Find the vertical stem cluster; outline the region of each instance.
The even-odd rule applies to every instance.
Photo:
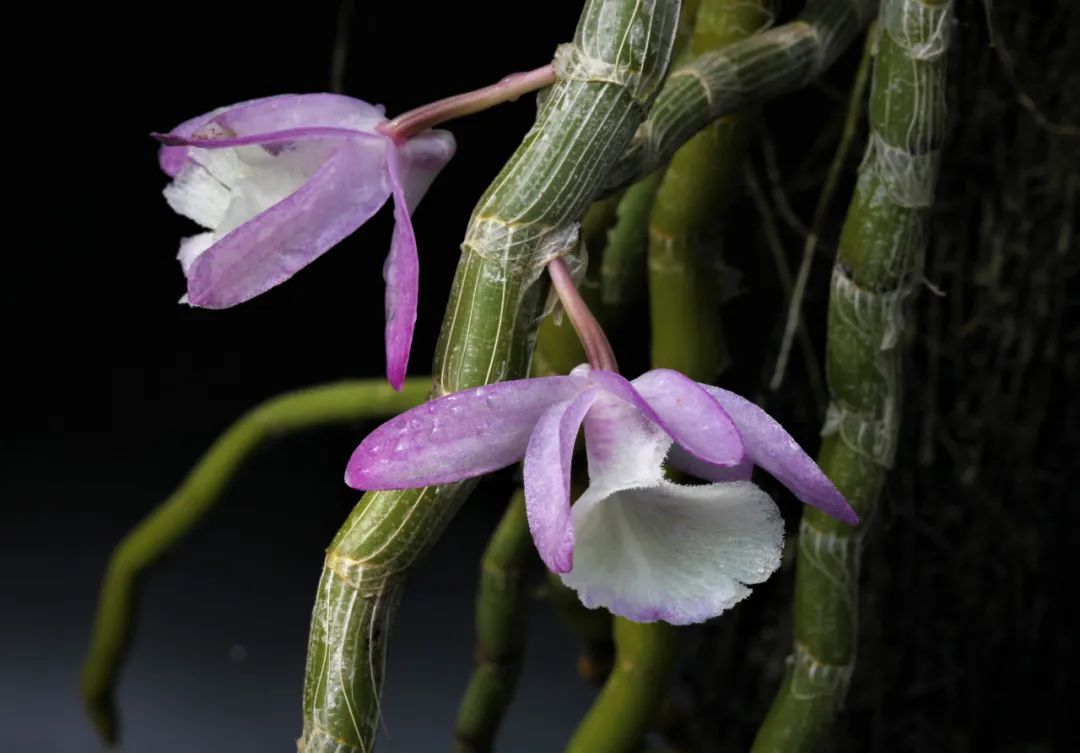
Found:
[[[818,462],[857,511],[864,524],[854,531],[810,508],[804,510],[798,543],[794,613],[794,648],[786,678],[755,741],[754,753],[824,750],[833,721],[844,701],[855,660],[857,633],[857,582],[861,539],[874,516],[877,500],[894,455],[898,435],[904,303],[918,282],[945,121],[944,75],[951,20],[951,0],[883,0],[869,109],[870,141],[844,225],[832,280],[828,322],[827,373],[831,397]]]
[[[666,72],[675,32],[679,3],[656,0],[588,0],[572,44],[561,47],[555,64],[559,79],[545,99],[534,127],[482,198],[471,219],[451,293],[435,360],[434,394],[442,394],[526,374],[545,288],[540,276],[548,262],[575,246],[579,221],[614,160],[625,150]],[[313,613],[304,696],[304,730],[298,746],[301,753],[352,753],[372,750],[379,721],[379,700],[388,633],[405,574],[441,532],[473,486],[468,482],[419,489],[365,494],[329,547]]]
[[[748,123],[743,116],[734,115],[712,124],[693,137],[676,153],[667,169],[657,173],[655,195],[649,215],[648,250],[648,281],[652,327],[652,366],[677,369],[696,380],[713,382],[722,365],[718,319],[716,245],[707,242],[717,229],[717,219],[737,192]],[[678,656],[678,631],[663,622],[640,624],[616,617],[614,623],[616,658],[602,692],[576,732],[567,751],[571,753],[620,753],[633,751],[656,716]],[[691,54],[698,55],[743,39],[768,23],[768,13],[762,2],[743,0],[701,0],[690,44]],[[632,187],[628,192],[650,184],[651,178]]]

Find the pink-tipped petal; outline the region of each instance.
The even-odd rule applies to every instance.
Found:
[[[378,138],[362,137],[343,140],[303,142],[275,154],[254,145],[256,165],[243,164],[243,155],[225,150],[196,150],[166,193],[173,208],[215,229],[215,242],[191,261],[187,271],[189,304],[209,308],[224,308],[236,305],[280,284],[360,227],[384,204],[390,193],[383,139]],[[199,204],[227,170],[226,184],[211,213]],[[190,209],[207,212],[201,219]],[[220,167],[227,160],[239,166]]]
[[[599,395],[598,389],[590,388],[572,399],[554,404],[542,414],[530,438],[524,460],[524,487],[529,528],[541,558],[550,571],[562,573],[570,570],[573,562],[573,530],[571,525],[570,480],[572,457],[575,440],[584,417]]]
[[[743,462],[745,455],[740,434],[731,419],[715,399],[693,380],[677,371],[666,369],[655,369],[644,374],[631,382],[634,389],[655,412],[664,428],[679,446],[701,461],[718,466],[733,467]]]
[[[858,516],[838,490],[814,461],[782,426],[757,405],[736,394],[714,386],[702,385],[728,413],[741,434],[747,455],[754,464],[761,467],[782,483],[800,500],[819,509],[838,520],[854,525],[858,523]]]
[[[384,264],[386,325],[385,334],[387,377],[394,389],[400,390],[406,374],[417,313],[419,282],[419,264],[416,241],[411,220],[411,215],[436,176],[454,154],[454,139],[447,131],[436,131],[422,134],[399,148],[387,139],[389,175],[394,201],[395,224],[390,251]]]
[[[586,607],[605,607],[613,613],[637,622],[665,621],[674,624],[696,623],[719,615],[750,594],[749,585],[763,582],[779,566],[784,529],[778,510],[768,495],[748,481],[685,487],[661,479],[650,486],[611,488],[591,486],[573,507],[574,568],[561,579],[577,592]]]
[[[543,412],[554,403],[572,398],[587,387],[586,380],[572,376],[559,376],[497,383],[447,395],[410,410],[386,422],[366,437],[352,454],[345,475],[346,483],[353,488],[366,490],[411,488],[462,480],[506,467],[524,456],[533,429]]]

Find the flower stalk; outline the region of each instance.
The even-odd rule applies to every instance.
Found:
[[[379,126],[378,130],[393,139],[395,143],[402,144],[415,135],[448,121],[486,110],[503,103],[513,101],[526,94],[552,85],[556,79],[554,67],[551,63],[533,70],[511,74],[486,87],[435,101],[402,114]]]
[[[902,346],[905,332],[903,307],[918,285],[926,239],[927,217],[933,198],[940,150],[945,131],[945,67],[952,15],[951,0],[883,0],[869,106],[870,140],[840,239],[830,294],[826,361],[831,398],[818,462],[866,522],[871,520],[895,452],[899,429]],[[787,674],[755,741],[753,753],[831,750],[830,732],[842,706],[855,664],[858,626],[858,572],[864,526],[854,532],[808,510],[803,513],[798,543],[794,605],[794,647]]]

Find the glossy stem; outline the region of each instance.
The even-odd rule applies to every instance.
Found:
[[[119,737],[118,715],[114,698],[118,677],[135,625],[135,604],[143,574],[204,519],[217,503],[242,464],[267,440],[309,429],[395,415],[423,402],[428,385],[427,377],[407,379],[401,392],[394,391],[384,380],[356,380],[312,387],[278,396],[253,408],[224,432],[197,462],[177,489],[118,543],[110,558],[103,581],[88,652],[82,668],[80,693],[93,725],[106,742],[116,742]]]
[[[804,510],[798,538],[793,616],[794,646],[785,679],[755,739],[752,753],[807,753],[837,749],[834,726],[845,700],[856,657],[858,634],[858,574],[863,536],[872,522],[880,493],[893,460],[900,427],[901,367],[906,326],[904,307],[919,285],[942,140],[945,134],[945,70],[952,19],[952,2],[931,0],[884,0],[881,9],[869,105],[870,141],[841,235],[829,300],[826,363],[831,398],[817,462],[853,506],[863,523],[854,530],[810,508]]]
[[[486,87],[438,100],[406,112],[379,126],[378,130],[389,136],[397,143],[403,143],[416,134],[448,121],[486,110],[503,103],[516,100],[523,95],[553,85],[557,77],[552,63],[530,71],[511,74]]]

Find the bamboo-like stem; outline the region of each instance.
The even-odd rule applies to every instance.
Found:
[[[849,96],[849,100],[839,140],[818,198],[804,245],[802,257],[789,302],[789,309],[774,371],[768,387],[775,392],[781,386],[792,344],[797,328],[804,330],[801,313],[802,303],[822,225],[849,154],[864,106],[866,88],[869,80],[875,32],[873,27],[867,34],[862,55]]]
[[[645,121],[639,129],[630,147],[607,176],[605,185],[612,189],[624,185],[651,173],[664,163],[692,136],[707,124],[720,117],[804,86],[826,70],[871,19],[877,6],[877,0],[809,0],[803,12],[796,20],[715,51],[698,56],[673,70]]]
[[[794,606],[794,649],[787,675],[753,745],[754,753],[804,752],[830,749],[829,734],[844,700],[855,661],[857,634],[857,580],[862,536],[873,517],[881,487],[892,463],[899,430],[900,370],[904,303],[918,283],[925,244],[927,209],[931,205],[945,120],[944,77],[952,10],[950,0],[883,0],[869,108],[870,141],[844,225],[833,275],[828,318],[827,375],[832,398],[817,462],[856,509],[863,524],[854,531],[811,509],[804,510],[798,541]]]
[[[92,722],[104,740],[111,743],[118,739],[118,724],[114,696],[119,670],[133,631],[135,600],[141,576],[205,518],[241,465],[267,439],[313,428],[394,415],[423,402],[428,384],[427,378],[410,378],[397,393],[383,380],[354,380],[318,386],[287,393],[256,406],[227,429],[202,456],[176,490],[119,543],[110,558],[101,589],[92,635],[81,677],[81,694]]]
[[[750,131],[746,116],[733,116],[713,124],[695,136],[677,152],[664,172],[648,220],[648,284],[651,309],[653,366],[679,370],[697,381],[714,382],[721,366],[718,293],[715,247],[705,242],[716,229],[716,223],[738,191],[741,163]],[[679,655],[679,632],[663,622],[637,623],[618,617],[614,618],[615,662],[604,688],[570,742],[568,753],[628,753],[635,750],[648,726],[653,723],[666,696],[666,687]],[[764,3],[745,0],[701,0],[690,44],[691,54],[699,55],[744,38],[770,22]]]
[[[516,689],[521,670],[526,632],[528,587],[526,576],[531,565],[538,563],[528,529],[523,491],[519,488],[513,496],[483,555],[476,609],[476,666],[459,708],[455,731],[455,752],[460,753],[488,753],[493,750],[495,735]]]
[[[561,49],[556,64],[559,79],[546,96],[533,128],[478,204],[469,225],[435,357],[434,394],[438,395],[526,374],[541,306],[548,287],[541,278],[546,264],[576,246],[578,223],[615,159],[625,150],[666,72],[676,26],[678,3],[625,0],[588,0],[572,45]],[[372,751],[378,725],[382,672],[390,626],[405,574],[442,531],[474,484],[466,482],[421,489],[366,493],[330,545],[313,612],[304,695],[304,730],[298,746],[300,753],[352,753]]]

